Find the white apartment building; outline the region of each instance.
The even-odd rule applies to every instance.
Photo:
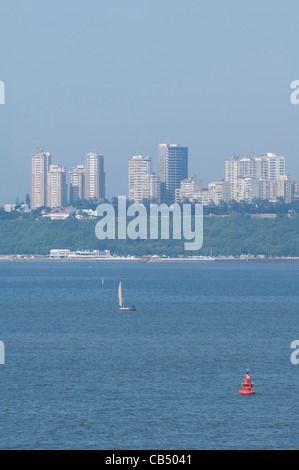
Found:
[[[231,200],[231,184],[223,180],[213,182],[209,183],[208,188],[204,188],[200,189],[196,198],[196,202],[200,203],[206,206],[214,204],[219,206],[223,202],[227,202]]]
[[[234,183],[235,179],[241,177],[247,177],[259,179],[279,179],[280,176],[284,176],[286,167],[285,162],[285,157],[277,155],[273,153],[267,153],[266,155],[252,158],[244,157],[243,158],[235,157],[226,160],[226,169],[225,180]]]
[[[85,198],[85,177],[86,169],[84,165],[76,165],[70,173],[70,205],[74,204],[80,200]]]
[[[225,181],[230,182],[228,183],[234,184],[234,183],[240,175],[240,158],[235,156],[231,158],[226,160],[225,165]]]
[[[202,187],[202,182],[195,176],[191,176],[193,177],[186,178],[180,182],[180,188],[176,189],[175,196],[175,202],[181,202],[188,201],[192,202],[199,198],[199,192]]]
[[[286,203],[292,202],[294,198],[295,186],[295,182],[289,180],[288,176],[282,176],[277,179],[269,179],[259,180],[259,198],[267,200],[274,202],[279,198],[283,198]]]
[[[255,197],[265,199],[276,200],[280,193],[289,194],[288,199],[291,197],[292,192],[287,183],[281,183],[282,180],[287,181],[288,179],[285,173],[286,170],[285,157],[277,155],[273,153],[268,153],[265,155],[252,158],[242,157],[244,158],[233,157],[225,161],[225,180],[231,184],[231,199],[238,201],[245,200],[250,201]]]
[[[219,181],[209,183],[208,188],[208,194],[209,200],[213,202],[215,205],[219,205],[222,202],[227,202],[231,200],[231,184],[223,180],[217,180]]]
[[[238,178],[234,184],[232,188],[233,197],[231,198],[238,202],[244,201],[250,202],[254,199],[259,198],[259,180],[255,178],[246,177],[244,178]]]
[[[32,155],[32,208],[33,210],[47,205],[47,192],[48,186],[47,182],[48,180],[48,176],[49,166],[51,162],[51,154],[40,149],[39,151]]]
[[[94,198],[100,200],[105,200],[105,183],[104,160],[104,156],[96,153],[88,153],[86,156],[85,191],[85,198],[88,199]]]
[[[141,203],[145,199],[149,200],[153,200],[160,201],[160,182],[159,177],[152,172],[152,160],[150,157],[142,155],[137,155],[129,159],[129,200],[138,204]]]
[[[51,208],[59,207],[63,207],[67,205],[67,195],[66,172],[66,168],[58,165],[50,165],[48,173],[48,181],[47,202],[47,206]]]

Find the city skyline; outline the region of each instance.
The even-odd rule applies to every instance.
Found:
[[[188,147],[182,147],[178,144],[158,144],[158,176],[155,172],[152,158],[143,154],[132,156],[128,161],[128,189],[129,201],[139,204],[146,200],[171,204],[175,202],[196,202],[204,205],[217,204],[233,200],[237,202],[251,202],[255,199],[261,199],[275,201],[281,198],[288,204],[299,197],[298,190],[298,182],[291,178],[286,172],[286,158],[272,153],[251,157],[239,157],[235,156],[225,159],[224,178],[211,181],[205,188],[197,175],[188,176]],[[96,153],[87,153],[85,157],[85,165],[78,164],[69,171],[69,186],[66,179],[67,169],[57,164],[52,164],[51,153],[40,151],[32,155],[32,209],[47,206],[52,208],[65,207],[71,205],[77,206],[79,199],[105,201],[105,185],[104,156]]]
[[[15,200],[16,196],[23,197],[30,189],[25,181],[31,181],[26,159],[37,145],[49,150],[61,165],[70,168],[88,151],[97,151],[106,156],[108,199],[118,192],[125,193],[128,185],[122,176],[127,167],[127,158],[141,153],[154,157],[158,142],[186,142],[189,148],[189,174],[197,174],[205,185],[222,176],[221,162],[232,155],[252,155],[274,151],[288,156],[289,173],[297,179],[299,174],[297,128],[299,107],[291,103],[291,83],[298,78],[296,42],[292,39],[299,10],[299,4],[291,0],[287,7],[266,0],[262,3],[255,1],[244,5],[239,2],[206,2],[167,0],[163,2],[136,0],[108,2],[88,0],[83,8],[76,4],[52,2],[50,7],[34,0],[19,4],[17,9],[8,2],[1,8],[3,23],[0,34],[1,79],[5,84],[5,104],[0,106],[0,155],[2,166],[0,192],[0,204]],[[115,168],[119,168],[119,175],[111,176]],[[44,34],[47,28],[54,34]],[[45,70],[42,75],[36,70]]]

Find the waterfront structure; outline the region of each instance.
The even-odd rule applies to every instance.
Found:
[[[80,200],[85,198],[85,179],[86,169],[84,165],[76,165],[78,166],[74,167],[70,173],[70,204],[73,205],[77,203]]]
[[[61,207],[65,207],[67,204],[67,193],[66,172],[66,168],[59,165],[50,165],[48,173],[48,179],[47,202],[47,206],[51,208]]]
[[[86,260],[91,259],[107,259],[111,258],[111,254],[110,250],[102,250],[84,251],[80,251],[72,252],[68,249],[52,249],[50,252],[50,258],[55,259],[60,259],[62,258]]]
[[[180,183],[188,177],[188,147],[183,147],[177,144],[160,144],[158,151],[158,174],[161,184],[161,198],[164,202],[173,203],[175,200],[176,190],[180,188]]]
[[[105,183],[104,160],[104,156],[96,153],[88,153],[86,156],[86,161],[85,184],[85,198],[90,199],[105,200]]]
[[[32,208],[33,210],[47,205],[48,176],[49,167],[51,163],[51,154],[40,149],[36,153],[32,154]]]
[[[151,200],[160,201],[160,184],[159,177],[152,172],[152,160],[150,157],[142,155],[137,155],[129,158],[129,200],[135,203],[141,203],[145,200]]]

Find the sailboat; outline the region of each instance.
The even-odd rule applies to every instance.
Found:
[[[120,281],[119,285],[118,292],[119,303],[120,311],[136,311],[136,310],[135,306],[129,307],[127,307],[124,303],[123,297],[122,294],[122,286]]]

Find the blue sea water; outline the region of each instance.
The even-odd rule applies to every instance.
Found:
[[[299,264],[275,263],[54,263],[0,263],[0,338],[5,344],[5,365],[0,365],[0,449],[141,449],[180,450],[203,449],[298,449],[299,413],[299,367],[291,363],[291,342],[299,337]],[[251,371],[257,395],[246,397],[237,394],[247,368]],[[137,305],[137,312],[118,312],[117,289],[121,279],[125,301]]]

